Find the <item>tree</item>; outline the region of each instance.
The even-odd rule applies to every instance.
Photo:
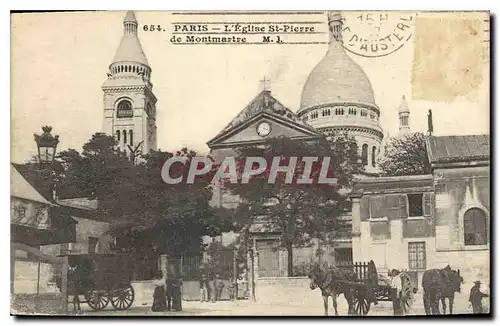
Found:
[[[279,173],[275,183],[268,183],[269,170],[258,177],[253,178],[246,184],[236,184],[226,183],[226,188],[231,192],[239,196],[243,202],[238,208],[236,224],[240,227],[241,238],[245,239],[252,225],[260,224],[267,232],[274,232],[279,234],[281,247],[287,249],[288,261],[288,275],[293,277],[293,247],[302,247],[311,245],[313,239],[328,241],[336,237],[343,228],[343,223],[337,218],[343,213],[350,210],[350,202],[347,196],[355,174],[361,172],[362,166],[357,158],[352,159],[351,145],[355,144],[354,138],[349,138],[346,134],[331,133],[329,137],[329,142],[323,141],[308,143],[281,137],[268,141],[264,146],[254,147],[245,147],[238,150],[238,161],[244,162],[247,157],[265,157],[269,162],[275,155],[283,158],[281,165],[285,165],[291,157],[299,157],[298,162],[303,157],[318,157],[319,164],[312,167],[313,178],[316,182],[320,170],[319,166],[323,157],[331,157],[328,176],[338,178],[335,186],[314,182],[310,184],[299,184],[295,181],[302,175],[304,164],[297,165],[296,174],[292,183],[285,183],[285,173]]]
[[[385,176],[394,176],[417,175],[427,174],[431,173],[431,167],[428,159],[424,134],[417,132],[390,139],[389,143],[385,146],[385,156],[379,161],[379,165]]]
[[[184,148],[174,153],[159,151],[152,151],[133,162],[129,156],[117,149],[117,143],[113,137],[97,132],[84,145],[81,153],[74,149],[61,151],[53,165],[53,173],[44,173],[50,178],[57,178],[60,198],[84,197],[98,200],[97,214],[107,220],[111,226],[111,233],[122,238],[120,250],[136,251],[142,249],[149,248],[172,254],[179,254],[182,250],[201,251],[201,236],[218,234],[232,228],[232,216],[222,208],[213,210],[209,204],[212,194],[208,180],[202,180],[193,184],[166,185],[161,178],[161,167],[166,160],[173,156],[184,156],[190,159],[197,155],[194,151]],[[173,166],[173,173],[186,174],[189,166],[179,165]],[[35,173],[39,173],[33,163],[25,165]],[[47,188],[47,195],[52,190]]]

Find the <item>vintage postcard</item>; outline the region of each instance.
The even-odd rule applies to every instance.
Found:
[[[240,316],[400,316],[490,313],[490,245],[491,241],[490,168],[490,15],[489,11],[450,12],[403,11],[227,11],[215,12],[131,11],[11,13],[11,315]]]

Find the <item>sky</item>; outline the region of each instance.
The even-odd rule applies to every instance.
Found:
[[[229,123],[261,90],[260,80],[265,76],[271,80],[270,85],[273,96],[296,113],[299,108],[302,88],[311,70],[325,56],[328,44],[289,45],[174,45],[170,43],[172,21],[272,20],[289,21],[298,20],[310,21],[323,20],[325,24],[315,25],[321,33],[310,37],[319,42],[328,42],[326,15],[299,15],[235,17],[221,16],[174,16],[168,12],[142,12],[135,12],[139,23],[139,36],[152,70],[153,90],[158,99],[157,108],[158,148],[173,151],[185,146],[204,154],[208,152],[207,142]],[[102,131],[103,103],[101,87],[123,33],[124,11],[94,12],[13,14],[11,25],[11,162],[24,162],[37,153],[33,133],[41,133],[41,125],[52,125],[54,134],[61,136],[58,150],[73,148],[79,150],[94,133]],[[399,50],[387,56],[370,58],[349,54],[365,71],[372,85],[376,102],[381,111],[380,123],[385,132],[394,137],[398,132],[398,109],[402,95],[406,96],[411,111],[410,122],[412,131],[427,131],[427,110],[433,109],[434,135],[489,134],[489,61],[474,61],[474,52],[464,61],[464,44],[449,36],[454,27],[439,18],[434,25],[420,28]],[[444,88],[443,80],[448,80],[450,85],[474,84],[458,73],[458,66],[466,72],[476,71],[474,80],[479,83],[471,93],[450,98],[437,98],[428,90]],[[426,85],[429,96],[422,96],[422,89],[415,88],[415,66],[420,80],[430,81]],[[166,32],[147,32],[142,29],[143,23],[166,26]],[[440,59],[435,56],[435,44],[444,45],[446,56]],[[436,33],[434,28],[443,28],[443,34]]]

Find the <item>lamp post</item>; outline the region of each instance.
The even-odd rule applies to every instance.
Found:
[[[40,135],[34,134],[35,140],[37,144],[39,164],[43,167],[49,165],[49,167],[53,163],[55,156],[57,146],[59,142],[59,135],[53,136],[51,135],[52,127],[48,126],[43,126],[42,129],[43,133]]]
[[[43,126],[42,129],[43,133],[40,135],[34,134],[35,141],[37,145],[38,153],[38,158],[40,169],[40,173],[44,179],[46,178],[50,179],[50,186],[52,193],[52,199],[57,201],[57,195],[56,186],[58,181],[57,179],[57,175],[52,168],[54,162],[57,146],[59,142],[59,135],[53,136],[51,133],[53,127],[47,126]]]

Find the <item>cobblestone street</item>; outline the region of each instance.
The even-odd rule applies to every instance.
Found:
[[[315,306],[299,305],[292,302],[287,305],[280,304],[275,306],[244,300],[234,302],[224,301],[215,303],[194,301],[183,301],[183,312],[152,312],[149,306],[137,306],[133,307],[127,311],[119,312],[109,309],[99,312],[91,311],[86,305],[84,308],[84,315],[118,315],[141,316],[145,315],[154,316],[322,316],[324,313],[322,305]],[[376,306],[371,306],[368,316],[383,316],[392,315],[392,302],[381,302]],[[463,293],[458,293],[455,299],[454,314],[463,314],[472,312],[467,301],[467,296]],[[417,294],[412,309],[412,315],[424,315],[425,311],[423,307],[421,294]],[[347,316],[347,304],[341,295],[338,301],[338,311],[340,316]],[[329,315],[333,316],[334,311],[330,300]]]

